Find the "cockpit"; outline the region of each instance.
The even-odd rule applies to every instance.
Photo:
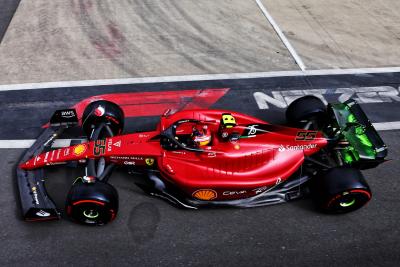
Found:
[[[218,131],[219,126],[219,122],[215,121],[202,121],[191,119],[183,119],[185,120],[180,120],[174,123],[161,134],[161,144],[163,148],[167,150],[184,149],[192,151],[202,152],[207,147],[211,147],[215,141],[216,135]]]
[[[178,120],[167,128],[161,135],[161,144],[164,149],[169,150],[174,150],[183,149],[198,152],[202,152],[214,148],[218,143],[225,142],[234,142],[238,141],[243,133],[247,132],[248,126],[243,126],[237,125],[234,117],[228,113],[224,113],[220,120],[204,120],[186,119]]]

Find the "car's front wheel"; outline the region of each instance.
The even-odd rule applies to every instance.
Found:
[[[83,113],[82,120],[82,127],[89,139],[92,139],[92,135],[94,131],[94,129],[98,128],[101,124],[106,124],[109,128],[112,133],[104,133],[99,135],[106,135],[111,136],[121,134],[123,130],[124,126],[124,114],[122,109],[116,104],[109,101],[104,100],[100,100],[91,103],[86,107]]]
[[[103,225],[115,219],[118,211],[118,193],[112,185],[99,181],[92,183],[88,183],[76,182],[71,188],[68,194],[66,204],[66,211],[68,216],[79,223],[90,225]]]

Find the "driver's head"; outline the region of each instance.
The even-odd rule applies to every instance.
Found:
[[[203,125],[200,130],[196,127],[193,127],[193,132],[192,134],[193,140],[197,145],[202,146],[208,146],[211,141],[211,134],[209,130],[208,129],[207,125]]]
[[[224,128],[231,128],[235,126],[236,126],[236,121],[234,117],[231,114],[227,113],[223,113],[222,115],[221,122],[221,126]]]

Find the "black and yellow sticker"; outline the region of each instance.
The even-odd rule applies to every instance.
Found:
[[[298,141],[309,141],[314,140],[317,136],[318,131],[298,131],[295,140]]]
[[[105,154],[106,150],[106,140],[104,139],[100,139],[102,140],[96,140],[94,146],[93,150],[93,154],[96,156],[100,156]]]

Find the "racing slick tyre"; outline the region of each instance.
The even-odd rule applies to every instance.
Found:
[[[100,100],[91,103],[86,107],[83,113],[82,120],[82,127],[86,135],[90,138],[94,128],[98,127],[102,123],[108,124],[112,131],[114,135],[118,135],[123,131],[124,123],[124,114],[121,108],[116,104],[109,101],[104,100]]]
[[[325,117],[327,113],[325,104],[319,98],[312,95],[308,95],[297,99],[291,103],[288,107],[286,111],[286,118],[288,122],[294,125],[301,125],[312,119],[321,120]]]
[[[88,183],[76,182],[71,188],[68,194],[66,202],[66,207],[67,215],[75,221],[83,224],[92,225],[103,225],[115,219],[118,211],[118,194],[115,188],[110,184],[99,181],[92,183]]]
[[[334,167],[320,177],[315,177],[312,183],[312,192],[317,206],[323,211],[330,213],[344,213],[353,211],[358,209],[365,205],[371,198],[371,191],[361,172],[357,169],[349,167]]]

